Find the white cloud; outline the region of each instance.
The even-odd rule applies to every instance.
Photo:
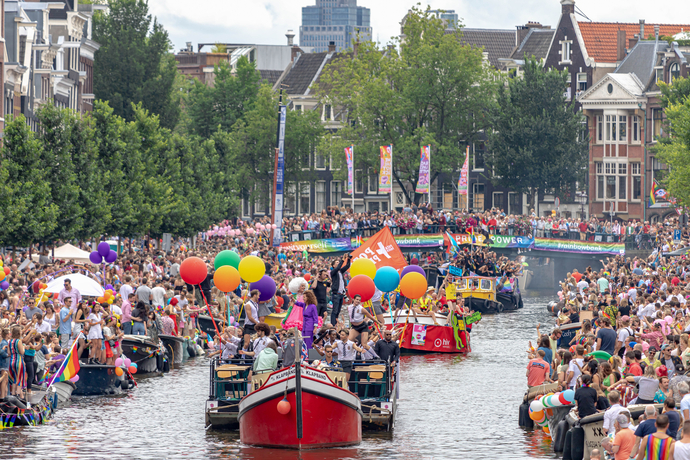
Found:
[[[280,44],[286,43],[285,32],[292,28],[298,36],[302,7],[315,4],[315,0],[202,0],[191,2],[187,0],[149,0],[150,10],[167,29],[176,49],[182,47],[186,41],[205,42]],[[529,21],[535,21],[555,27],[560,16],[561,6],[559,0],[421,0],[423,8],[428,4],[435,9],[456,10],[466,27],[512,29]],[[656,8],[646,0],[577,0],[576,6],[593,21],[618,22],[637,22],[642,18],[648,22],[679,23],[690,23],[690,2],[673,1],[667,8]],[[386,44],[392,36],[399,34],[401,19],[411,7],[418,3],[414,0],[358,0],[358,5],[370,8],[374,38]],[[582,16],[578,16],[579,20],[586,21]]]

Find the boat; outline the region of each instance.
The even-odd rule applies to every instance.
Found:
[[[550,301],[547,305],[546,307],[548,312],[553,316],[558,316],[565,304],[563,301],[556,302],[554,301]]]
[[[385,324],[387,328],[404,328],[400,341],[401,353],[466,353],[471,351],[470,342],[470,335],[466,330],[466,321],[475,322],[482,317],[480,313],[461,318],[457,318],[454,325],[447,325],[447,316],[436,314],[436,325],[431,315],[412,314],[407,310],[402,310],[393,317],[385,317]]]
[[[240,427],[240,441],[250,446],[299,449],[310,449],[356,445],[361,442],[363,417],[360,398],[347,389],[346,373],[337,371],[323,370],[305,365],[297,361],[294,365],[274,372],[254,375],[251,384],[251,392],[240,401],[238,418]],[[288,409],[285,413],[279,412],[279,402],[281,409]]]
[[[137,374],[142,374],[162,372],[163,370],[164,351],[159,346],[151,337],[144,335],[125,335],[121,341],[121,346],[123,354],[133,362],[137,364]]]
[[[360,398],[363,415],[362,424],[362,429],[368,431],[389,431],[393,429],[397,407],[398,385],[395,369],[395,364],[380,360],[354,361],[349,383],[349,390]]]
[[[500,302],[503,306],[503,311],[509,311],[516,310],[523,307],[523,303],[521,295],[519,278],[509,278],[500,290],[496,294],[496,300]],[[501,280],[499,279],[497,283]]]
[[[78,374],[79,378],[75,384],[72,395],[78,396],[112,395],[121,393],[122,381],[115,373],[115,366],[111,365],[93,364],[80,364],[80,368]]]
[[[166,350],[171,362],[177,365],[181,364],[184,359],[184,355],[185,341],[184,337],[181,337],[163,334],[159,334],[158,336]]]
[[[517,277],[518,278],[520,287],[525,290],[529,288],[534,272],[530,270],[524,269],[523,269]]]
[[[504,312],[505,306],[502,301],[497,300],[496,293],[496,279],[492,277],[487,277],[472,276],[468,277],[463,277],[455,281],[456,295],[464,297],[465,305],[471,310],[480,312],[483,314],[490,314]],[[518,309],[517,304],[515,307],[510,309]]]
[[[10,428],[14,426],[34,426],[43,423],[51,417],[57,407],[58,401],[56,390],[52,388],[34,391],[27,401],[18,398],[9,394],[4,400],[0,401],[0,421],[4,428]]]
[[[216,429],[220,428],[227,429],[239,429],[238,417],[240,400],[246,396],[250,381],[248,377],[252,367],[251,363],[243,359],[235,359],[220,361],[218,357],[211,360],[210,371],[210,393],[206,402],[205,413],[206,427],[211,426]]]
[[[196,319],[198,329],[201,331],[211,335],[213,338],[216,334],[216,327],[214,327],[214,322],[220,332],[225,327],[227,323],[225,319],[217,317],[213,317],[205,315],[199,315]]]
[[[58,404],[64,405],[70,400],[73,392],[76,388],[76,384],[67,380],[62,382],[55,382],[50,386],[55,389],[57,394],[58,400]]]

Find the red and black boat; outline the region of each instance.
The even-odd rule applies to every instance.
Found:
[[[252,378],[252,391],[239,402],[239,414],[240,440],[246,445],[278,448],[309,449],[330,447],[349,446],[360,443],[362,438],[362,414],[360,398],[348,390],[345,373],[314,368],[297,362],[290,367],[267,374],[259,374]]]

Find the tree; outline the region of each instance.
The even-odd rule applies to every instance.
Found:
[[[431,14],[428,7],[426,12],[414,7],[406,18],[403,28],[404,40],[399,42],[400,53],[393,47],[381,50],[372,42],[360,43],[357,54],[352,53],[333,59],[324,72],[319,91],[324,103],[336,107],[345,124],[340,131],[325,138],[320,148],[330,150],[332,157],[344,161],[343,148],[351,144],[355,145],[355,160],[357,169],[380,171],[379,146],[393,144],[394,179],[410,201],[418,202],[421,196],[408,191],[411,183],[413,191],[417,184],[421,147],[428,144],[432,145],[431,178],[432,182],[440,173],[454,173],[463,162],[465,146],[486,126],[486,116],[492,104],[498,77],[484,62],[481,50],[462,44],[458,34],[446,34],[442,21]]]
[[[2,149],[0,151],[0,200],[3,204],[2,209],[2,226],[0,230],[0,241],[6,245],[26,246],[43,241],[48,234],[54,230],[57,224],[58,206],[52,202],[50,184],[47,180],[49,173],[43,161],[41,144],[29,129],[23,116],[16,118],[9,117],[5,127]]]
[[[685,97],[682,101],[671,103],[666,110],[666,116],[673,129],[673,136],[664,143],[660,143],[655,147],[656,156],[669,166],[669,173],[664,182],[670,195],[676,198],[679,204],[685,206],[690,205],[690,98]]]
[[[582,127],[583,116],[573,110],[572,105],[567,103],[564,95],[567,73],[553,70],[545,70],[535,59],[527,59],[524,68],[524,77],[510,79],[507,87],[501,86],[498,91],[497,106],[492,115],[491,128],[488,132],[488,147],[491,154],[486,159],[487,166],[494,174],[493,182],[518,192],[530,192],[530,207],[533,207],[538,193],[553,189],[556,194],[563,196],[568,190],[574,197],[574,190],[570,190],[576,180],[583,184],[588,162],[588,141]]]
[[[171,129],[175,127],[180,113],[179,95],[173,92],[177,72],[175,60],[168,52],[171,46],[167,32],[148,12],[148,3],[143,0],[109,0],[109,13],[100,13],[94,17],[94,40],[101,44],[94,61],[94,92],[97,99],[108,101],[116,114],[130,121],[134,119],[134,109],[132,104],[142,103],[144,108],[159,116],[161,125]]]
[[[673,80],[672,84],[669,85],[662,81],[658,82],[662,95],[660,99],[663,108],[666,108],[672,105],[681,104],[690,96],[690,78],[686,78],[680,77]]]

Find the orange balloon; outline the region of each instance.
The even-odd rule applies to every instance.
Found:
[[[118,367],[116,367],[115,370],[116,375],[118,376],[122,376],[124,372],[122,368]]]
[[[102,297],[98,297],[97,299],[98,303],[105,303],[105,301],[104,297],[100,296]]]
[[[223,292],[230,292],[236,290],[242,280],[237,269],[229,264],[218,268],[214,274],[214,283],[217,288]]]
[[[426,278],[418,272],[409,272],[401,279],[400,286],[400,291],[403,296],[410,299],[417,299],[423,296],[427,290],[428,287]]]

